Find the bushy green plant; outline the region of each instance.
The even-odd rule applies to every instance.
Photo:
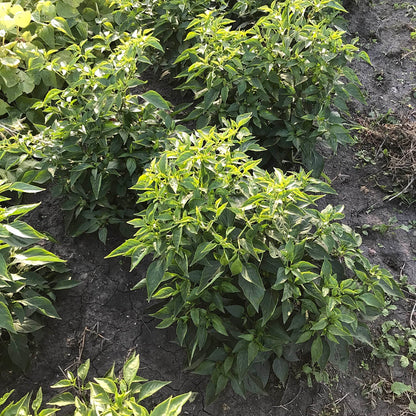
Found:
[[[187,393],[174,397],[170,397],[156,406],[150,413],[140,402],[151,396],[170,382],[149,381],[137,375],[139,367],[139,356],[133,355],[125,364],[123,368],[123,376],[119,378],[115,376],[114,367],[102,378],[96,378],[92,381],[86,382],[90,364],[89,359],[79,367],[76,376],[68,371],[66,379],[61,380],[52,387],[59,388],[72,389],[74,393],[67,391],[56,396],[48,403],[55,407],[43,408],[42,404],[43,398],[42,389],[38,390],[35,400],[31,401],[31,394],[26,395],[18,401],[6,403],[13,391],[6,393],[0,400],[0,405],[5,405],[0,415],[41,416],[51,416],[66,406],[73,405],[75,409],[68,414],[75,416],[106,415],[129,416],[176,416],[180,414],[183,406],[190,398],[193,393]]]
[[[0,37],[2,41],[0,48],[0,115],[8,114],[12,118],[24,116],[32,123],[31,128],[44,122],[42,113],[33,109],[32,105],[40,99],[43,99],[51,88],[64,88],[67,84],[66,74],[56,70],[76,58],[79,50],[68,48],[74,44],[81,44],[90,51],[89,58],[97,62],[106,58],[120,42],[127,39],[137,28],[132,26],[127,7],[108,0],[74,0],[70,1],[50,0],[22,1],[17,4],[6,2],[0,4]]]
[[[146,54],[147,48],[161,49],[160,43],[147,31],[137,32],[120,44],[108,58],[97,63],[88,58],[92,51],[82,45],[72,45],[73,59],[56,71],[67,75],[68,87],[63,90],[52,89],[38,106],[47,116],[49,125],[39,136],[35,145],[43,155],[43,172],[52,170],[55,176],[55,195],[65,195],[63,209],[67,211],[68,232],[74,236],[99,230],[100,239],[105,242],[108,224],[131,218],[134,205],[134,195],[127,190],[134,184],[146,163],[163,148],[162,143],[167,130],[174,128],[174,123],[169,114],[170,104],[154,91],[147,91],[139,97],[129,91],[133,87],[145,84],[137,75],[151,63]]]
[[[371,265],[359,250],[361,239],[351,228],[339,222],[343,217],[342,207],[327,206],[322,212],[313,207],[322,194],[334,192],[328,185],[303,172],[287,175],[278,170],[268,173],[258,167],[259,161],[248,157],[245,152],[259,150],[244,125],[249,119],[241,117],[221,133],[213,129],[202,130],[190,135],[183,133],[172,139],[172,148],[153,161],[133,188],[138,192],[138,202],[148,207],[129,223],[138,229],[135,236],[113,251],[108,257],[123,255],[131,257],[132,269],[147,255],[154,255],[146,276],[135,288],[147,287],[148,299],[162,300],[163,306],[153,315],[162,320],[158,327],[165,328],[175,323],[178,343],[187,347],[190,363],[197,373],[212,375],[207,392],[208,401],[220,393],[229,382],[237,393],[244,395],[248,391],[261,392],[268,381],[271,367],[282,383],[286,380],[290,364],[306,354],[314,365],[324,368],[328,360],[336,362],[355,338],[371,342],[362,318],[379,314],[385,305],[385,294],[396,295],[401,293],[387,271]]]
[[[72,287],[77,284],[68,278],[68,270],[65,265],[65,261],[36,244],[48,239],[47,235],[41,234],[19,218],[35,208],[40,204],[18,205],[13,205],[7,202],[11,199],[3,194],[13,192],[39,192],[40,188],[20,182],[12,183],[7,183],[3,181],[0,185],[0,338],[0,349],[2,353],[2,359],[1,366],[6,366],[7,354],[13,363],[23,369],[27,367],[29,356],[28,335],[42,327],[41,321],[37,319],[38,314],[53,318],[59,317],[51,301],[55,300],[54,291]]]
[[[189,25],[186,40],[193,39],[194,45],[181,53],[174,64],[185,67],[178,77],[184,80],[179,89],[193,91],[198,103],[186,119],[196,120],[197,127],[220,123],[223,118],[235,118],[240,114],[251,112],[252,118],[249,128],[268,150],[264,157],[272,156],[280,163],[284,160],[291,160],[293,150],[300,153],[304,164],[318,175],[323,167],[323,160],[316,150],[316,142],[325,141],[335,152],[338,144],[350,143],[351,137],[339,112],[349,112],[345,102],[351,97],[362,100],[358,78],[346,64],[358,56],[368,59],[366,53],[359,53],[355,44],[345,44],[342,39],[343,32],[332,27],[332,23],[339,12],[344,10],[337,1],[288,0],[261,7],[265,15],[259,18],[253,26],[246,30],[233,30],[233,21],[211,10],[200,15]]]
[[[186,0],[149,0],[138,2],[128,0],[120,2],[120,9],[124,19],[129,9],[129,21],[131,25],[133,18],[139,27],[143,27],[150,28],[154,31],[154,35],[159,39],[165,51],[161,58],[160,63],[164,66],[168,66],[170,70],[174,69],[172,63],[181,51],[190,46],[190,42],[185,40],[187,27],[198,15],[208,10],[213,10],[217,13],[236,20],[236,25],[240,27],[248,26],[252,24],[255,16],[259,14],[258,7],[270,4],[271,0],[242,0],[232,1],[220,0],[216,1],[198,0],[194,1]],[[114,19],[121,25],[126,24],[118,19]]]

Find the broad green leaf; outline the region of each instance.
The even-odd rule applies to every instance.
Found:
[[[33,401],[31,406],[35,413],[39,410],[43,400],[43,395],[42,390],[43,389],[39,388],[35,398]]]
[[[170,383],[170,382],[161,381],[155,380],[156,381],[151,381],[144,383],[141,387],[138,398],[138,401],[141,401],[151,396],[159,390]]]
[[[0,116],[4,115],[4,114],[8,113],[10,107],[8,103],[5,101],[1,99],[0,100]]]
[[[248,281],[240,276],[238,280],[239,285],[243,291],[245,296],[253,306],[258,313],[259,307],[262,300],[264,296],[265,290],[263,287],[260,287]]]
[[[0,254],[0,277],[4,279],[5,278],[9,278],[9,276],[8,267],[6,262],[2,254]]]
[[[38,247],[33,247],[15,255],[15,261],[23,264],[30,265],[44,265],[50,263],[65,263],[65,260],[61,259],[54,254],[42,248]]]
[[[155,407],[155,409],[151,412],[149,416],[177,416],[181,413],[183,405],[191,398],[192,393],[191,392],[184,394],[180,395],[173,398],[171,397],[166,400]]]
[[[211,242],[204,242],[200,244],[199,244],[195,251],[194,257],[190,265],[191,266],[199,262],[214,249],[217,245],[217,243]]]
[[[90,365],[90,359],[88,359],[78,367],[77,372],[77,377],[81,379],[83,381],[85,380],[89,371]]]
[[[67,22],[64,18],[60,17],[55,17],[55,18],[50,21],[52,22],[50,22],[53,27],[66,35],[72,39],[74,39],[73,34],[72,36],[71,30]]]
[[[43,189],[34,185],[29,184],[22,182],[15,182],[10,186],[10,190],[12,190],[27,193],[36,193],[42,191],[43,191]]]
[[[38,330],[44,326],[34,320],[27,317],[24,317],[24,318],[23,322],[17,321],[16,320],[13,324],[16,333],[32,333]]]
[[[165,267],[166,261],[163,259],[159,259],[151,263],[147,270],[146,277],[146,283],[147,291],[149,299],[150,299],[162,281],[165,273]]]
[[[63,379],[52,385],[51,388],[53,388],[57,389],[73,387],[73,382],[70,381],[72,380],[67,379]]]
[[[59,394],[55,396],[49,401],[48,400],[48,404],[53,405],[55,405],[61,407],[70,405],[74,405],[75,401],[75,399],[73,395],[69,392],[65,392]]]
[[[128,255],[135,249],[141,245],[136,239],[128,239],[122,244],[105,257],[106,258],[110,258],[122,255]]]
[[[393,382],[391,386],[391,389],[392,393],[398,396],[400,396],[404,393],[411,392],[413,391],[413,387],[410,385],[405,384],[401,382]]]
[[[237,259],[231,264],[230,269],[231,272],[233,276],[241,273],[243,269],[243,265],[239,257],[237,257]]]
[[[116,394],[117,392],[117,387],[113,380],[106,378],[94,378],[95,382],[106,392],[112,394]]]
[[[256,266],[252,264],[245,264],[244,266],[243,264],[241,275],[246,281],[251,283],[259,288],[264,290],[264,287],[262,279]]]
[[[16,333],[15,329],[13,325],[13,319],[8,307],[5,303],[1,302],[0,303],[0,328],[5,328],[8,332],[12,333]]]
[[[287,361],[284,358],[280,357],[281,358],[276,358],[273,362],[272,366],[273,370],[274,373],[283,384],[285,384],[287,380],[289,372],[289,365]]]
[[[217,332],[225,336],[228,336],[227,330],[226,329],[221,319],[221,318],[216,315],[212,315],[214,316],[211,316],[211,321],[214,328]]]
[[[8,348],[8,352],[9,356],[15,365],[24,370],[27,366],[29,362],[29,348],[28,348],[26,335],[22,334],[15,334],[9,333],[10,337]]]
[[[323,345],[322,341],[321,336],[319,336],[315,338],[316,339],[312,342],[311,351],[311,358],[313,363],[318,362],[323,352]]]
[[[381,309],[384,307],[384,303],[377,298],[374,294],[370,293],[365,293],[360,295],[360,299],[364,301],[367,305],[380,309]]]
[[[30,11],[18,11],[14,16],[14,21],[17,26],[21,28],[25,28],[26,27],[30,24],[31,20],[31,15]]]
[[[49,317],[53,318],[60,319],[60,318],[54,307],[51,302],[51,301],[44,297],[39,296],[36,296],[32,297],[20,300],[18,302],[25,306],[29,306],[34,308],[36,309],[43,314]]]
[[[157,108],[165,110],[169,110],[171,106],[171,104],[163,98],[160,94],[155,91],[151,90],[150,90],[140,95],[141,98],[153,105]]]
[[[133,354],[132,357],[127,360],[123,367],[123,378],[126,383],[129,388],[131,384],[136,376],[140,366],[140,360],[139,355]]]
[[[11,234],[18,237],[25,239],[30,239],[38,241],[46,236],[40,233],[30,226],[24,222],[16,220],[11,224],[4,224],[4,228]]]
[[[81,282],[74,280],[72,280],[68,278],[68,279],[63,280],[59,280],[53,287],[53,290],[63,290],[70,289],[77,286],[81,284]]]
[[[100,192],[102,183],[102,177],[101,172],[94,177],[92,174],[90,177],[90,181],[93,193],[96,200],[98,200],[100,196]]]
[[[40,205],[40,203],[35,203],[37,204],[17,205],[4,209],[6,210],[2,213],[6,218],[10,216],[19,216],[27,213],[31,211]]]

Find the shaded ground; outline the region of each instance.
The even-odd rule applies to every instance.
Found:
[[[334,369],[329,370],[332,380],[328,385],[316,384],[310,389],[305,380],[297,380],[292,377],[285,388],[272,381],[267,397],[250,396],[246,401],[228,391],[214,404],[204,408],[203,400],[206,378],[182,371],[185,359],[185,353],[172,342],[175,338],[174,331],[154,329],[158,322],[148,316],[148,305],[143,292],[129,289],[144,276],[145,268],[139,268],[130,273],[128,264],[118,259],[103,260],[105,256],[122,241],[115,231],[106,248],[93,235],[74,239],[64,236],[63,219],[57,203],[45,193],[42,205],[29,220],[40,230],[50,232],[59,242],[52,247],[53,251],[67,260],[75,278],[81,282],[80,286],[59,295],[57,305],[62,321],[45,321],[46,327],[36,340],[38,344],[32,366],[27,374],[18,378],[13,374],[7,375],[0,388],[2,392],[10,388],[17,388],[19,395],[42,386],[48,398],[52,393],[47,387],[62,377],[66,370],[74,370],[81,361],[91,358],[91,375],[103,375],[115,360],[118,370],[130,352],[137,351],[141,358],[141,375],[150,379],[173,380],[154,400],[192,390],[199,393],[193,402],[185,406],[183,414],[195,416],[209,415],[218,416],[313,416],[322,415],[369,416],[406,415],[408,399],[389,404],[383,401],[392,399],[388,386],[393,380],[411,383],[412,372],[397,365],[393,370],[381,361],[372,360],[370,348],[359,346],[352,352],[348,371],[342,373]],[[343,150],[336,156],[327,155],[326,171],[339,195],[326,199],[324,203],[345,204],[345,222],[358,231],[365,231],[363,250],[372,262],[387,268],[399,279],[407,274],[409,283],[416,285],[416,211],[414,207],[403,204],[400,198],[382,201],[386,196],[381,188],[390,183],[382,165],[374,165],[365,161],[359,147]],[[367,114],[385,112],[391,108],[396,112],[412,117],[415,100],[415,70],[416,42],[411,37],[416,21],[416,2],[362,1],[349,3],[351,32],[359,34],[361,47],[369,53],[374,67],[359,62],[356,67],[368,96],[369,107],[360,109]],[[407,325],[412,321],[416,299],[409,296],[398,304],[391,316]],[[364,398],[363,389],[371,392]],[[163,93],[163,82],[157,89]],[[370,404],[371,400],[377,406],[374,410]],[[378,383],[386,389],[373,387]],[[407,231],[400,229],[401,224],[407,227]]]

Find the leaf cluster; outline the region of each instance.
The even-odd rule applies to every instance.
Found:
[[[40,188],[22,182],[8,183],[3,182],[0,186],[0,339],[0,348],[4,356],[8,355],[12,363],[23,369],[27,367],[29,356],[28,335],[40,329],[43,325],[36,316],[40,315],[60,319],[52,303],[55,299],[54,291],[70,288],[78,284],[68,278],[68,270],[65,265],[66,262],[37,244],[49,239],[19,218],[36,208],[40,204],[13,205],[6,202],[10,200],[4,193],[17,192],[39,192]],[[7,360],[2,360],[1,366],[7,365]]]
[[[16,414],[23,416],[52,416],[67,406],[73,406],[74,410],[70,414],[76,416],[86,416],[102,414],[108,414],[122,416],[176,416],[180,414],[183,406],[191,397],[192,393],[187,393],[174,397],[170,397],[157,405],[150,413],[140,402],[151,396],[169,383],[157,380],[149,381],[137,375],[140,363],[139,356],[134,354],[124,365],[121,379],[115,376],[114,365],[104,377],[87,382],[86,380],[91,362],[88,360],[78,368],[76,376],[72,372],[67,372],[67,378],[59,381],[51,387],[68,390],[55,396],[48,404],[54,407],[43,408],[42,403],[44,397],[40,388],[34,400],[31,400],[31,394],[26,395],[18,401],[6,403],[12,392],[5,393],[0,400],[0,404],[5,406],[0,412],[1,416]]]
[[[343,218],[342,207],[328,206],[320,211],[313,206],[322,195],[333,192],[329,185],[303,172],[287,175],[276,169],[271,174],[258,167],[259,161],[251,159],[246,153],[261,150],[244,125],[249,122],[249,117],[242,115],[220,132],[213,128],[190,133],[179,133],[171,139],[171,148],[152,161],[133,187],[138,193],[138,202],[148,206],[129,222],[137,229],[135,236],[113,251],[108,257],[123,255],[131,257],[132,269],[147,255],[152,253],[153,259],[145,277],[135,288],[146,287],[149,299],[162,302],[154,316],[161,320],[159,329],[176,324],[177,342],[187,348],[190,366],[195,372],[212,376],[207,391],[207,401],[213,400],[230,382],[236,392],[244,396],[247,391],[261,393],[266,385],[271,371],[284,383],[287,378],[290,365],[306,354],[312,364],[324,368],[328,360],[345,363],[348,346],[356,339],[372,344],[363,319],[379,314],[385,306],[386,296],[400,295],[400,291],[387,271],[372,265],[360,252],[361,239],[351,228],[338,222]]]

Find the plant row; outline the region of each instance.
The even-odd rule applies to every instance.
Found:
[[[361,238],[341,221],[342,207],[316,208],[316,203],[323,195],[334,192],[327,183],[317,179],[324,165],[316,145],[326,143],[333,149],[352,140],[345,120],[349,98],[362,99],[357,77],[346,64],[357,57],[369,59],[353,45],[343,43],[341,4],[332,0],[296,0],[266,3],[256,1],[216,2],[172,0],[148,3],[74,0],[7,3],[0,9],[6,61],[0,60],[0,78],[8,81],[7,71],[27,81],[22,92],[14,85],[0,85],[4,120],[0,173],[7,182],[52,183],[54,195],[62,198],[69,233],[74,236],[96,232],[105,243],[110,225],[118,224],[130,238],[108,256],[131,256],[132,270],[149,254],[153,259],[143,280],[134,289],[146,288],[149,301],[157,299],[163,304],[154,316],[160,320],[159,329],[175,325],[178,343],[187,348],[190,369],[212,376],[207,389],[207,401],[214,400],[229,383],[238,394],[264,391],[272,373],[284,384],[294,363],[306,362],[304,370],[321,375],[328,361],[344,366],[353,340],[372,343],[365,321],[381,313],[391,298],[401,294],[389,272],[371,264],[360,252]],[[176,76],[177,89],[185,94],[175,107],[155,91],[147,90],[143,71],[161,68]],[[9,131],[22,114],[27,118],[23,129],[10,137]],[[309,171],[284,172],[301,160]],[[18,311],[10,310],[13,323],[19,318]]]

